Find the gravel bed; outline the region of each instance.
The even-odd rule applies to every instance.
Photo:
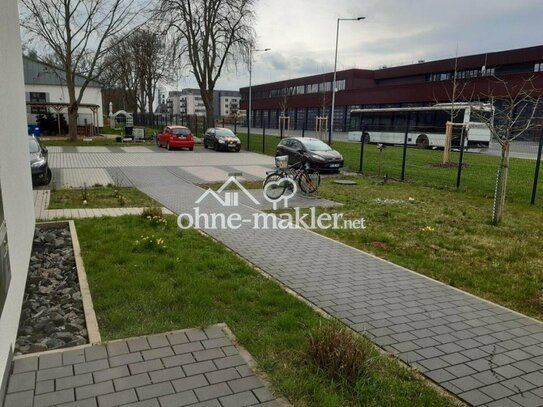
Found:
[[[80,345],[88,343],[88,338],[74,256],[71,237],[68,224],[53,229],[37,227],[35,232],[21,316],[15,350],[15,354],[25,354]]]

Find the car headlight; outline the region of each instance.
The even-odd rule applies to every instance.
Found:
[[[319,161],[327,161],[324,158],[317,154],[313,154],[315,153],[311,154],[311,157]]]
[[[43,158],[36,161],[31,164],[32,169],[33,168],[37,168],[43,166],[46,162],[47,161]]]
[[[225,140],[223,139],[219,139],[218,142],[222,144],[226,143],[225,142]]]

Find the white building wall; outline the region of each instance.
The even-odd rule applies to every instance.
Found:
[[[6,221],[9,251],[9,259],[11,266],[11,280],[4,308],[0,316],[0,380],[4,385],[7,378],[5,374],[17,333],[35,225],[29,158],[28,143],[26,135],[26,117],[22,54],[17,5],[17,0],[2,0],[2,9],[0,16],[0,92],[0,157],[0,183],[2,190],[4,213]]]
[[[29,101],[29,92],[40,92],[48,94],[47,102],[69,103],[69,96],[67,86],[39,85],[26,84],[25,89],[26,100]],[[97,123],[98,127],[103,127],[102,93],[100,88],[92,87],[86,87],[81,103],[84,104],[94,104],[100,106],[97,112]],[[78,125],[83,126],[86,118],[88,124],[92,124],[93,122],[91,110],[86,108],[80,108],[78,116]],[[27,116],[28,124],[36,124],[36,115],[30,113],[30,107],[27,108]],[[68,122],[67,107],[62,112]],[[76,96],[79,92],[81,87],[76,87]],[[55,113],[52,109],[50,113]]]

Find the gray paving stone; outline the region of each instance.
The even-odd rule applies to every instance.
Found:
[[[212,384],[237,379],[241,377],[238,371],[234,368],[227,368],[229,369],[220,370],[212,372],[206,373],[205,375],[209,383]]]
[[[15,374],[27,372],[34,371],[38,369],[38,357],[24,357],[26,358],[15,359],[13,363],[13,368],[12,373]]]
[[[56,390],[60,390],[88,385],[93,383],[92,373],[86,373],[80,375],[70,376],[56,379],[55,381],[56,387],[55,385]]]
[[[106,407],[121,406],[138,401],[137,395],[134,389],[128,389],[130,390],[119,391],[110,394],[102,395],[98,397],[98,402],[100,407]]]
[[[221,358],[225,356],[221,349],[215,348],[213,349],[209,349],[202,351],[197,351],[192,353],[197,362],[213,359],[216,359]]]
[[[112,380],[104,382],[75,388],[76,397],[78,401],[79,400],[92,397],[96,397],[105,394],[111,393],[115,392]]]
[[[136,352],[150,349],[150,346],[145,337],[141,337],[143,338],[137,338],[129,340],[127,340],[127,344],[130,351],[131,352]]]
[[[48,354],[44,354],[39,356],[39,368],[40,370],[53,368],[62,366],[62,354],[60,353],[50,353]]]
[[[509,379],[510,378],[516,377],[521,375],[525,373],[522,370],[518,369],[511,365],[504,365],[506,366],[502,366],[494,368],[493,370],[499,375]]]
[[[172,347],[176,355],[177,354],[181,354],[193,352],[195,351],[204,350],[204,348],[201,342],[191,342],[184,344],[176,345]]]
[[[166,346],[168,347],[157,348],[149,350],[143,351],[141,353],[143,357],[144,360],[148,360],[161,358],[170,356],[174,356],[174,352],[170,346]]]
[[[196,362],[196,361],[190,352],[185,354],[182,354],[174,356],[162,358],[162,361],[165,367],[168,368],[174,366],[180,366]]]
[[[16,393],[6,394],[3,406],[6,407],[33,407],[33,402],[34,392],[31,390],[29,391],[20,392]]]
[[[152,360],[144,361],[130,364],[129,367],[131,374],[135,375],[140,373],[153,371],[155,370],[162,369],[163,365],[160,359],[154,359]]]
[[[158,399],[148,399],[150,400],[139,401],[141,402],[132,403],[125,405],[128,407],[160,407]]]
[[[120,366],[103,370],[94,372],[93,375],[94,380],[96,383],[100,382],[114,379],[122,377],[129,376],[130,374],[128,367],[125,365]]]
[[[62,357],[63,365],[68,365],[73,364],[82,363],[86,361],[85,357],[85,353],[84,349],[76,349],[74,350],[70,350],[63,352],[62,353]]]
[[[45,380],[47,381],[43,381],[37,382],[34,391],[36,395],[46,393],[53,392],[55,389],[55,381],[53,380]]]
[[[96,346],[86,347],[85,350],[85,358],[88,362],[100,359],[104,359],[108,357],[107,350],[105,346],[103,345],[94,345]]]
[[[12,393],[19,392],[27,390],[31,390],[35,388],[36,378],[36,371],[31,371],[29,372],[15,374],[10,377],[7,392]]]
[[[57,405],[60,407],[98,407],[98,404],[96,398],[89,398],[87,399],[72,402],[65,403]]]
[[[539,407],[543,406],[543,398],[540,397],[531,392],[527,392],[515,395],[510,397],[511,400],[518,403],[520,406],[527,407]]]
[[[133,353],[129,353],[123,354],[109,358],[109,364],[111,367],[115,367],[123,365],[127,365],[132,364],[143,361],[143,357],[142,357],[141,353],[137,352]]]
[[[241,356],[237,355],[232,355],[234,356],[230,356],[223,358],[214,360],[215,365],[220,369],[223,369],[236,366],[243,365],[246,363],[244,359]]]
[[[206,361],[185,365],[182,367],[186,375],[189,376],[212,371],[217,370],[217,366],[213,362],[209,360],[210,361]],[[219,366],[219,370],[231,366]]]
[[[457,387],[461,392],[465,392],[478,388],[485,386],[485,384],[480,382],[472,377],[473,376],[465,376],[467,377],[462,377],[457,379],[451,380],[450,383]]]
[[[51,393],[42,394],[34,397],[34,407],[42,407],[55,405],[70,402],[75,401],[74,390],[72,389],[65,389],[67,390],[58,391]]]
[[[109,343],[106,346],[108,354],[110,358],[116,356],[129,353],[129,349],[126,342],[124,341],[119,341],[115,342]]]
[[[263,388],[254,389],[253,392],[259,401],[260,402],[266,402],[272,400],[276,399],[275,398],[266,387],[261,387]]]
[[[152,383],[157,383],[165,381],[168,381],[185,377],[183,370],[179,366],[148,372]]]
[[[159,348],[166,347],[170,345],[165,334],[159,334],[158,335],[154,335],[150,336],[147,337],[147,340],[151,348]]]
[[[172,381],[172,385],[174,386],[176,392],[182,392],[188,390],[195,389],[199,387],[207,386],[209,384],[204,375],[200,374]]]
[[[194,391],[196,395],[200,401],[204,401],[216,398],[227,395],[232,394],[232,390],[228,386],[226,383],[219,383],[203,387],[197,388]]]
[[[161,407],[180,407],[184,406],[191,405],[198,402],[198,400],[196,396],[192,390],[186,391],[169,395],[160,397],[159,400]]]
[[[259,403],[259,401],[253,393],[249,391],[245,391],[247,392],[237,393],[232,395],[221,397],[219,400],[223,407],[236,407],[253,406]]]
[[[514,391],[500,383],[497,383],[480,388],[479,390],[484,393],[491,397],[492,399],[497,400],[506,397],[510,396],[516,393],[516,391]]]
[[[113,382],[116,390],[118,391],[125,390],[130,388],[134,388],[151,384],[150,376],[146,373],[142,373],[135,375],[114,379]]]
[[[189,330],[185,331],[185,333],[188,338],[191,342],[200,341],[209,339],[205,333],[205,332],[199,329],[191,329],[193,330]]]
[[[494,400],[484,393],[477,389],[463,393],[459,393],[459,397],[467,402],[473,406],[481,406],[490,402]]]
[[[38,370],[37,375],[37,381],[48,380],[69,376],[73,375],[73,366],[62,366],[48,369]]]
[[[89,373],[101,370],[107,369],[110,367],[107,359],[99,359],[93,361],[74,365],[74,371],[76,375],[85,373]]]
[[[264,386],[260,379],[254,376],[250,376],[242,378],[233,380],[228,382],[228,386],[236,393],[254,389],[259,388]]]
[[[140,400],[143,400],[163,396],[174,393],[175,391],[171,383],[169,382],[165,382],[161,383],[153,384],[142,387],[137,387],[136,391]]]
[[[186,343],[189,341],[185,333],[183,332],[174,332],[176,333],[171,333],[166,335],[166,337],[170,345],[176,345]]]

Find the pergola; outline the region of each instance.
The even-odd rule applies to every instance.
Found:
[[[55,111],[57,115],[58,129],[60,135],[60,113],[65,109],[67,110],[70,105],[69,103],[51,102],[33,102],[27,101],[26,104],[27,106],[36,107],[45,107],[50,108]],[[86,108],[92,111],[92,122],[91,124],[94,132],[97,126],[98,122],[98,110],[100,106],[95,104],[91,104],[81,103],[78,108]]]

